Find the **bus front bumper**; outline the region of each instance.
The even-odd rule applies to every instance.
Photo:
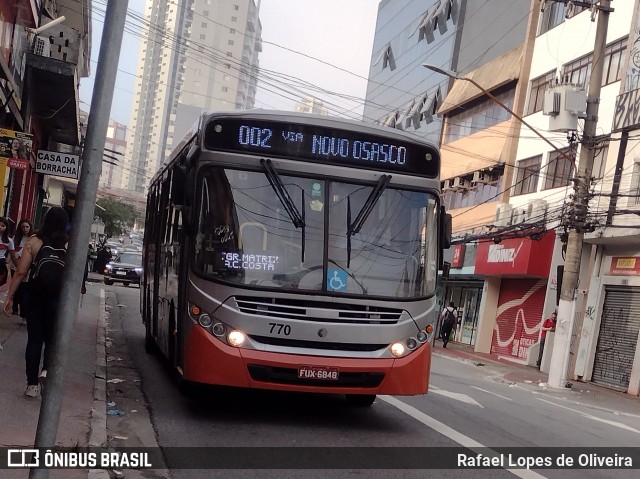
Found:
[[[431,359],[431,346],[427,343],[407,356],[398,359],[388,358],[381,359],[329,357],[278,353],[231,347],[223,343],[203,329],[195,326],[186,337],[183,379],[200,383],[249,388],[322,393],[353,394],[413,395],[427,393]],[[335,378],[319,379],[301,378],[301,369],[315,371]]]

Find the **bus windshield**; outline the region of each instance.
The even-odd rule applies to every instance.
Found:
[[[348,182],[277,174],[302,221],[294,221],[264,172],[244,171],[212,166],[201,169],[198,184],[198,225],[193,266],[196,272],[211,279],[241,285],[318,293],[343,294],[395,298],[416,298],[434,294],[437,269],[437,202],[433,193],[403,190],[392,186],[381,188],[373,202],[371,198],[376,185],[365,185]],[[358,228],[353,227],[358,215],[362,218]]]

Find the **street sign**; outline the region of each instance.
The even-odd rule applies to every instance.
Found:
[[[79,165],[79,156],[65,153],[39,150],[37,154],[36,168],[36,172],[49,175],[78,179],[80,170]]]

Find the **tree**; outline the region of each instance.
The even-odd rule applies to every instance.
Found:
[[[121,203],[108,198],[100,198],[95,203],[101,208],[96,208],[95,215],[101,218],[105,225],[105,234],[109,237],[119,236],[126,233],[133,228],[136,215],[134,207],[130,205]]]

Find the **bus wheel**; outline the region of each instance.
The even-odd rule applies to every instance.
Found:
[[[372,405],[376,399],[376,395],[354,394],[346,395],[347,403],[353,406],[362,407],[368,407]]]
[[[113,281],[105,278],[104,280],[104,284],[107,285],[113,285],[114,283]]]
[[[123,282],[123,285],[124,287],[128,287],[130,283],[128,282]]]

